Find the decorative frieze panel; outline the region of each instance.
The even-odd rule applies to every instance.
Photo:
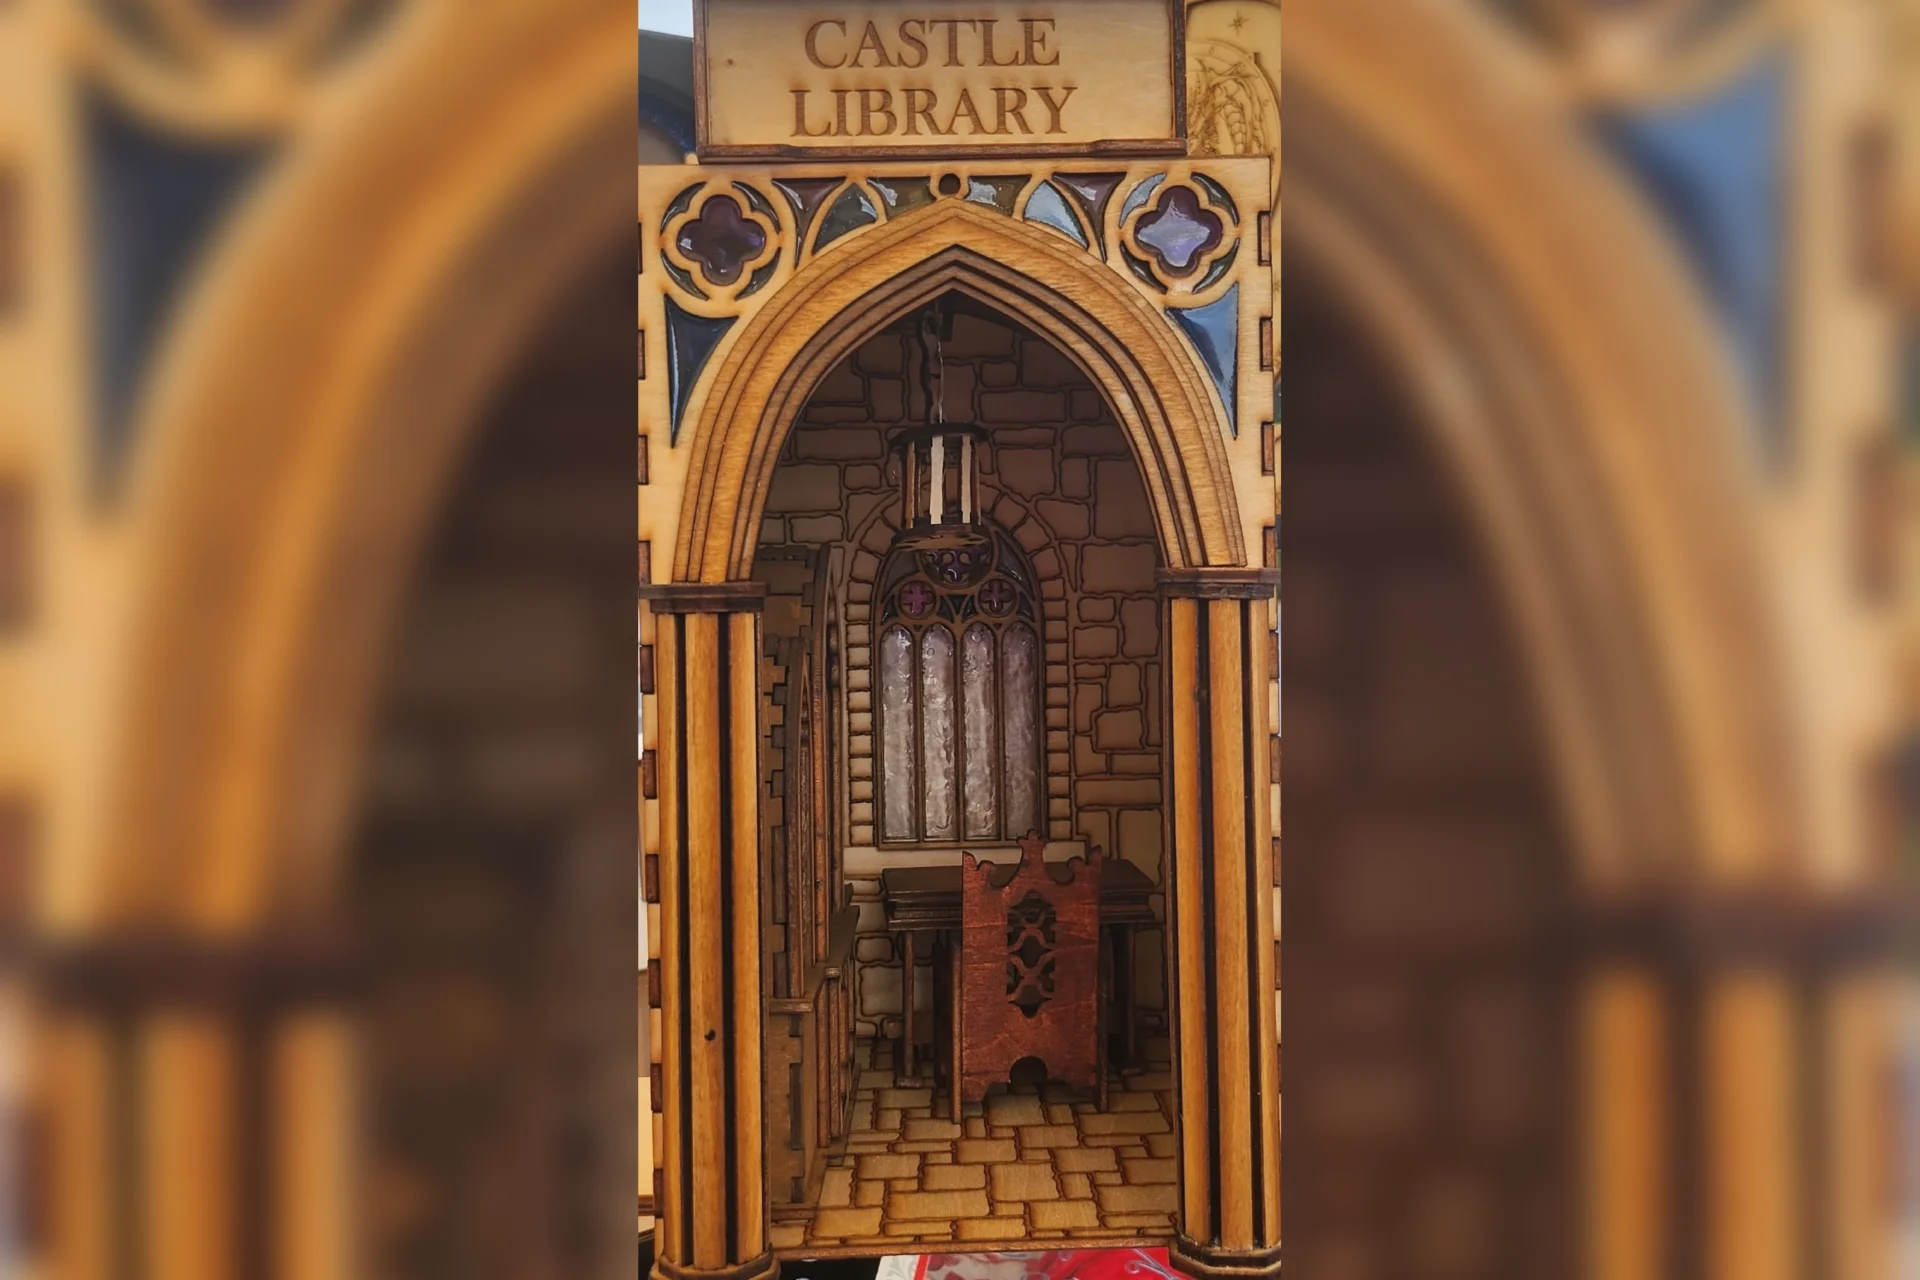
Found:
[[[696,415],[703,383],[741,326],[813,261],[846,252],[864,236],[955,200],[1043,230],[1063,248],[1118,276],[1179,335],[1219,397],[1230,435],[1271,417],[1271,385],[1247,375],[1272,363],[1250,348],[1271,327],[1272,168],[1265,157],[1115,165],[1083,160],[1070,163],[943,162],[826,170],[807,166],[702,168],[645,166],[640,170],[641,328],[663,333],[665,377],[655,392],[642,384],[642,432],[682,445]]]

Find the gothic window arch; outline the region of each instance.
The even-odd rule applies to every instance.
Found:
[[[881,568],[874,596],[877,641],[874,661],[879,758],[876,762],[878,842],[890,846],[969,841],[1012,841],[1045,827],[1043,623],[1033,571],[1018,548],[1002,531],[956,545],[932,545],[910,533],[896,539]]]

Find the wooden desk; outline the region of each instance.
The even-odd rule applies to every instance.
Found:
[[[881,872],[881,890],[889,932],[894,935],[903,965],[903,1041],[897,1069],[898,1082],[905,1086],[919,1083],[915,1056],[913,980],[917,936],[958,930],[962,925],[961,868],[957,864],[934,867],[896,868]],[[1137,1037],[1133,990],[1134,933],[1137,929],[1158,927],[1149,898],[1159,888],[1134,864],[1114,857],[1103,864],[1100,902],[1102,932],[1111,935],[1114,987],[1122,1002],[1123,1066],[1135,1065]]]

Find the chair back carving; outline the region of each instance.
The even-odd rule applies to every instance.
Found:
[[[1030,1055],[1044,1061],[1050,1078],[1102,1092],[1102,1011],[1099,989],[1099,887],[1104,858],[1099,847],[1058,867],[1063,879],[1043,859],[1044,840],[1035,832],[1021,841],[1022,858],[1010,873],[962,852],[962,940],[953,1038],[952,1115],[959,1117],[961,1102],[981,1100],[992,1083],[1006,1080],[1014,1064]]]

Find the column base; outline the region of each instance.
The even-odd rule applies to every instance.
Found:
[[[1277,1244],[1262,1250],[1229,1250],[1203,1244],[1177,1233],[1168,1246],[1169,1260],[1172,1266],[1183,1274],[1203,1280],[1221,1280],[1278,1277],[1281,1273],[1281,1246]]]
[[[710,1269],[679,1265],[663,1258],[656,1258],[650,1273],[651,1280],[777,1280],[780,1269],[779,1261],[770,1250],[757,1257],[731,1267],[716,1269]]]

